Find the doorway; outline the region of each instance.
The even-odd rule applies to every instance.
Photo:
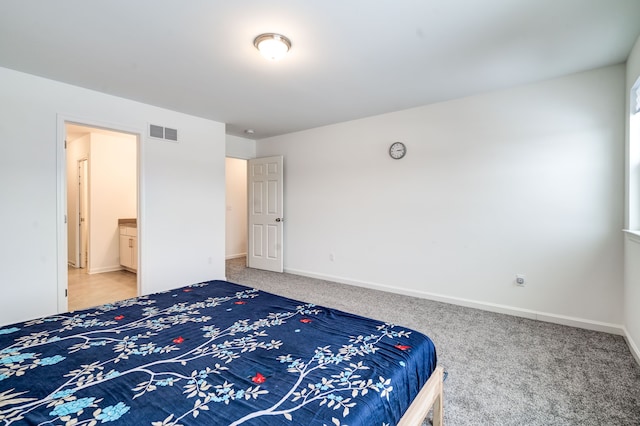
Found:
[[[283,156],[253,158],[248,160],[226,157],[226,260],[241,258],[245,258],[246,266],[254,268],[279,272],[283,272]]]
[[[243,159],[227,157],[225,161],[226,193],[226,217],[225,248],[225,260],[245,258],[247,253],[247,160]]]
[[[138,272],[123,269],[119,245],[122,220],[126,221],[127,229],[137,228],[138,208],[138,135],[65,122],[67,179],[66,186],[68,268],[67,272],[68,310],[77,310],[138,296]]]

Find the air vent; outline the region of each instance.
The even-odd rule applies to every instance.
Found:
[[[164,138],[168,140],[175,141],[177,142],[178,138],[177,131],[177,129],[165,128],[164,131]]]
[[[178,142],[178,133],[177,129],[167,128],[161,126],[150,124],[149,127],[149,136],[153,138],[161,139],[170,141],[174,142]]]
[[[164,129],[163,127],[151,124],[149,130],[149,134],[151,137],[160,138],[160,139],[164,138]]]

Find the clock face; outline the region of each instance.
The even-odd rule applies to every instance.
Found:
[[[401,142],[395,142],[390,146],[389,151],[389,155],[394,159],[400,159],[404,157],[406,153],[406,146]]]

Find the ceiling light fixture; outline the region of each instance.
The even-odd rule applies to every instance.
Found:
[[[291,47],[291,41],[286,37],[282,35],[274,33],[267,33],[257,36],[254,40],[254,45],[264,57],[270,60],[278,60],[284,57]]]

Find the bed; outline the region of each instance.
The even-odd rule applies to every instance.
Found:
[[[432,407],[434,425],[442,424],[442,368],[437,366],[435,347],[429,337],[410,329],[291,299],[226,281],[209,281],[169,291],[127,300],[90,309],[51,316],[0,328],[0,425],[86,425],[109,424],[167,426],[190,425],[420,425]]]

